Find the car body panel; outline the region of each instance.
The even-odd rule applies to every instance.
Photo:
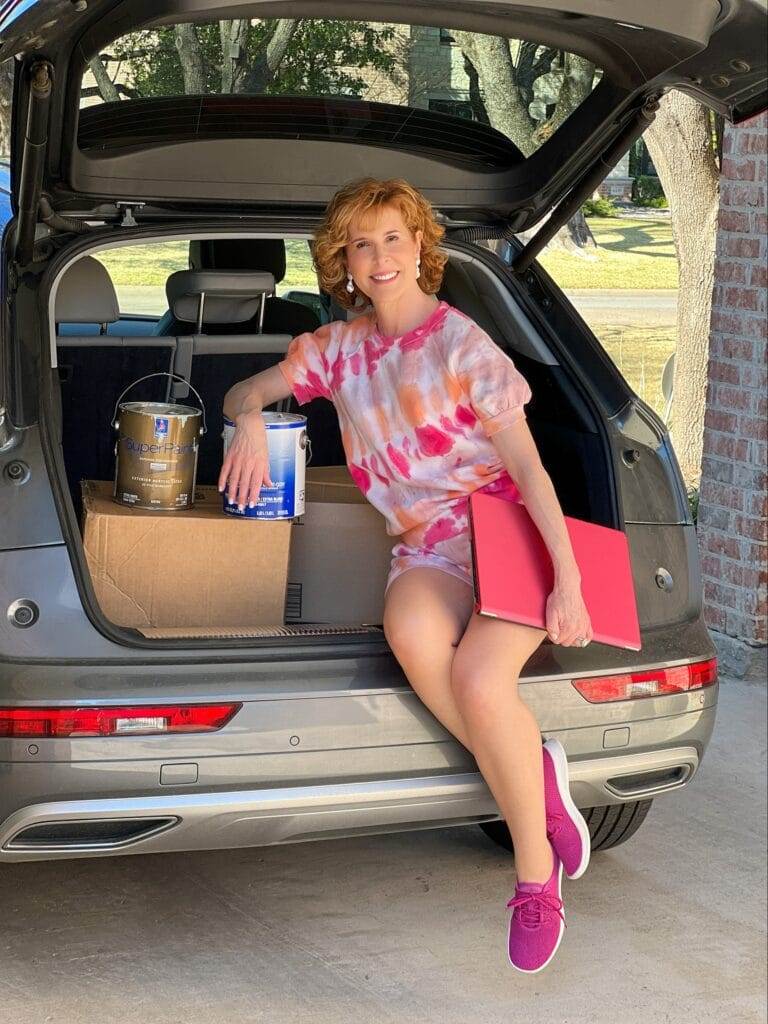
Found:
[[[41,187],[57,208],[127,198],[162,204],[229,200],[254,205],[324,207],[340,182],[364,172],[374,159],[382,174],[398,172],[424,191],[435,205],[454,216],[503,218],[517,230],[529,228],[551,210],[636,118],[640,118],[646,101],[672,85],[694,89],[699,97],[730,116],[761,110],[766,105],[766,56],[758,31],[765,26],[765,12],[759,0],[683,0],[673,5],[656,0],[640,9],[631,0],[564,2],[440,4],[439,0],[415,8],[401,3],[324,3],[322,15],[466,27],[474,31],[519,35],[583,53],[606,72],[590,96],[530,158],[497,172],[456,168],[451,160],[431,159],[398,150],[396,138],[390,149],[355,145],[342,134],[332,141],[273,139],[266,162],[264,141],[237,137],[237,124],[231,141],[221,138],[131,146],[128,141],[116,152],[82,151],[77,144],[80,75],[89,57],[116,36],[143,24],[214,18],[218,5],[228,18],[237,13],[238,4],[92,0],[81,13],[67,0],[55,0],[8,11],[0,56],[21,53],[27,62],[17,76],[13,146],[16,168],[20,167],[32,60],[49,62],[52,81],[48,142]],[[250,4],[247,13],[276,17],[319,13],[317,4],[286,1]],[[328,126],[345,102],[328,99]],[[728,64],[728,74],[710,75],[710,67]],[[245,160],[241,152],[250,145],[252,151]]]
[[[219,735],[39,741],[0,741],[0,770],[8,782],[0,799],[0,861],[74,855],[72,850],[7,849],[19,831],[40,822],[83,821],[162,815],[179,819],[179,826],[124,848],[76,850],[78,856],[259,845],[497,819],[497,808],[468,751],[435,721],[409,687],[380,691],[310,696],[299,692],[248,702]],[[572,792],[578,806],[591,807],[651,797],[686,784],[695,774],[714,725],[717,689],[590,706],[566,680],[522,683],[522,693],[546,736],[561,739],[569,754]],[[193,784],[163,786],[162,771],[173,764],[194,769]]]
[[[35,547],[53,544],[62,544],[64,540],[60,522],[51,491],[37,427],[30,427],[17,433],[13,446],[6,449],[2,456],[4,472],[0,476],[0,521],[2,528],[0,535],[0,552],[29,547]]]
[[[230,848],[268,845],[471,824],[499,819],[498,807],[480,772],[386,779],[380,773],[375,781],[328,784],[313,782],[306,786],[175,794],[120,798],[114,791],[106,800],[67,800],[40,804],[29,803],[0,822],[0,862]],[[701,711],[683,725],[686,739],[699,738],[699,745],[670,746],[633,755],[622,754],[570,763],[569,780],[575,805],[585,808],[652,798],[687,784],[697,774],[701,751],[710,737],[715,716]],[[87,826],[99,821],[160,816],[175,819],[174,826],[139,842],[105,849],[60,847],[18,849],[24,830],[36,825],[73,821]],[[612,787],[630,777],[632,795],[616,800]],[[568,735],[552,736],[567,743]],[[32,781],[35,773],[28,773],[25,780]]]
[[[80,534],[63,485],[54,375],[50,363],[49,289],[64,260],[100,239],[48,236],[41,229],[36,262],[23,269],[11,298],[13,331],[3,334],[4,358],[13,342],[14,397],[20,409],[14,449],[0,456],[0,520],[11,523],[0,544],[0,706],[45,707],[236,701],[244,707],[219,733],[192,735],[0,740],[0,861],[256,845],[495,820],[499,812],[469,752],[442,727],[412,690],[381,632],[362,636],[264,638],[260,641],[152,641],[103,621],[84,564]],[[636,653],[593,642],[585,650],[543,643],[523,667],[519,688],[545,734],[562,740],[571,763],[573,799],[583,808],[652,797],[687,784],[698,768],[714,724],[718,686],[668,696],[591,704],[572,685],[579,678],[682,666],[715,658],[715,649],[703,619],[696,535],[680,475],[664,426],[632,392],[563,295],[537,266],[521,280],[488,251],[452,241],[455,260],[492,269],[543,351],[542,376],[563,397],[575,465],[606,465],[601,481],[576,481],[588,513],[627,532],[642,628],[642,650]],[[572,151],[566,163],[544,146],[516,178],[513,167],[477,181],[438,159],[386,152],[400,174],[419,167],[434,186],[429,198],[462,208],[467,218],[518,214],[530,224],[552,207],[652,92],[682,81],[682,69],[719,53],[731,59],[760,6],[750,0],[648,4],[639,12],[629,0],[517,5],[424,3],[416,14],[428,24],[457,18],[489,30],[503,17],[605,57],[608,65],[624,46],[624,68],[567,122],[557,144]],[[84,163],[74,147],[76,120],[70,116],[78,70],[74,45],[87,32],[92,42],[126,30],[138,19],[178,14],[177,6],[135,1],[91,0],[82,18],[70,2],[27,3],[0,8],[0,32],[5,50],[20,53],[14,150],[20,153],[30,61],[51,61],[54,85],[43,187],[62,210],[104,202],[107,224],[115,195],[137,196],[137,180],[110,188],[131,166],[125,154]],[[274,148],[299,167],[308,166],[307,153],[334,155],[311,197],[289,178],[254,198],[295,218],[301,199],[319,211],[344,174],[369,172],[376,149],[313,141]],[[12,847],[18,832],[34,825],[154,817],[165,821],[137,843],[62,850]],[[725,86],[686,81],[717,108],[736,116],[762,94],[759,62]],[[544,459],[557,463],[559,423],[545,411],[532,419]],[[406,4],[324,4],[328,12],[409,18]],[[205,195],[179,201],[180,188],[165,191],[179,218],[200,217]],[[5,611],[21,598],[35,603],[39,616],[31,628],[20,628]],[[256,12],[274,15],[320,10],[315,3],[251,4]],[[172,180],[183,146],[173,154],[142,152],[139,161],[156,162]],[[25,462],[31,473],[23,486],[10,483],[2,472],[13,459]],[[163,783],[163,770],[194,766],[192,783]],[[216,5],[186,2],[188,17],[209,16]],[[645,18],[648,35],[616,22]],[[160,205],[156,230],[176,230]],[[111,173],[88,184],[81,175],[100,169]]]

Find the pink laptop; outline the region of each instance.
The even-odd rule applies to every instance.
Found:
[[[469,506],[474,565],[475,611],[481,614],[546,629],[546,603],[554,582],[554,571],[548,550],[527,509],[518,502],[478,491],[470,495]],[[627,536],[621,531],[566,516],[565,522],[581,575],[581,590],[593,627],[593,640],[626,649],[640,651],[641,641]]]

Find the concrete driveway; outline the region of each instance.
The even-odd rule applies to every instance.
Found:
[[[514,1024],[639,1024],[762,1023],[765,1012],[765,688],[724,678],[717,727],[703,767],[690,788],[657,801],[640,831],[624,847],[596,856],[582,880],[564,883],[568,928],[555,961],[540,975],[523,976],[508,966],[504,942],[513,875],[509,857],[474,827],[210,854],[162,855],[0,867],[0,1023],[7,1024],[386,1024]]]

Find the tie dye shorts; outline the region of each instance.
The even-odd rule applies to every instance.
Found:
[[[393,548],[391,565],[385,589],[385,595],[394,580],[404,572],[413,568],[435,568],[456,577],[473,587],[473,574],[470,529],[468,518],[468,498],[463,498],[451,506],[449,510],[433,521],[424,523],[408,531]],[[505,474],[487,486],[480,488],[481,492],[499,494],[510,500],[521,501],[520,492],[509,476]]]

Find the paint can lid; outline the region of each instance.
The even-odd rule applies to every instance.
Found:
[[[201,410],[195,407],[177,404],[145,402],[128,402],[120,404],[119,409],[125,412],[141,413],[153,416],[173,417],[174,416],[185,417],[201,415]]]
[[[266,425],[275,425],[292,426],[302,424],[306,424],[306,416],[300,414],[279,412],[270,411],[262,413]]]

